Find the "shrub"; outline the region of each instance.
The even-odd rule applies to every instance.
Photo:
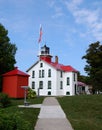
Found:
[[[8,107],[6,106],[10,105],[11,101],[10,103],[10,99],[7,94],[4,93],[0,93],[0,106],[3,107]]]
[[[30,88],[28,88],[28,95],[27,95],[29,99],[37,97],[36,96],[36,92]]]
[[[2,109],[0,112],[0,130],[29,130],[29,126],[30,126],[29,122],[28,122],[21,118],[21,116],[23,113],[17,111],[17,112],[13,114],[9,113],[4,113],[4,112]]]

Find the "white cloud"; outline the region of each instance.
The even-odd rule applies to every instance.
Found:
[[[90,25],[94,23],[95,22],[97,22],[98,18],[98,11],[92,11],[85,9],[80,9],[82,10],[79,9],[74,12],[73,13],[74,17],[76,18],[76,22],[81,23],[85,23]]]
[[[83,2],[85,1],[81,0],[71,0],[73,1],[68,2],[70,1],[65,1],[64,3],[69,11],[71,12],[75,19],[75,21],[76,23],[84,25],[85,28],[86,26],[88,32],[90,29],[90,35],[93,35],[96,39],[97,40],[101,40],[102,42],[102,22],[101,24],[102,19],[100,9],[98,5],[97,8],[95,10],[83,7]]]
[[[66,0],[64,1],[67,7],[70,11],[76,10],[78,7],[83,1],[84,0],[71,0],[71,2],[70,2]]]
[[[55,0],[51,0],[47,1],[48,6],[52,8],[55,4]]]
[[[55,9],[55,13],[52,17],[52,18],[56,18],[64,15],[62,9],[62,8],[56,6]]]
[[[58,18],[64,15],[63,11],[61,6],[58,5],[58,1],[52,0],[53,1],[48,1],[47,3],[49,7],[53,10],[54,13],[52,14],[52,18]]]

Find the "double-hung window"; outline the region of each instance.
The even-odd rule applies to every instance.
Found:
[[[41,70],[39,70],[39,78],[41,78]]]
[[[32,81],[32,89],[35,89],[35,83],[36,82]]]
[[[49,69],[48,72],[48,77],[51,77],[51,69]]]
[[[48,81],[48,89],[51,89],[51,81]]]
[[[43,81],[39,81],[39,89],[43,89]]]
[[[32,71],[32,78],[35,78],[35,71]]]
[[[64,82],[60,81],[60,89],[63,89],[63,83]]]
[[[67,77],[67,85],[70,85],[70,79],[71,78]]]
[[[42,78],[44,78],[44,70],[42,70]]]

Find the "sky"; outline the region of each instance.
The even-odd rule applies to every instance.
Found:
[[[39,48],[38,40],[39,38],[39,32],[40,24],[42,25],[42,29],[43,33],[41,42],[40,43],[40,47],[44,46],[45,44],[50,48],[50,52],[53,57],[52,60],[54,62],[56,54],[59,58],[59,63],[66,65],[70,65],[80,72],[81,75],[86,75],[84,68],[87,63],[86,63],[85,59],[81,59],[86,53],[86,51],[91,43],[98,41],[102,42],[102,0],[0,0],[0,22],[8,31],[8,38],[9,36],[11,44],[16,44],[17,50],[15,57],[17,63],[14,65],[17,66],[22,71],[26,72],[27,69],[32,66],[35,62],[39,60],[38,56]]]

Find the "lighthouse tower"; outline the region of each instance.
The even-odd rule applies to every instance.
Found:
[[[42,48],[41,46],[41,52],[40,50],[39,58],[40,60],[44,60],[48,62],[51,62],[52,56],[50,55],[50,51],[49,46],[48,48],[45,44]]]

